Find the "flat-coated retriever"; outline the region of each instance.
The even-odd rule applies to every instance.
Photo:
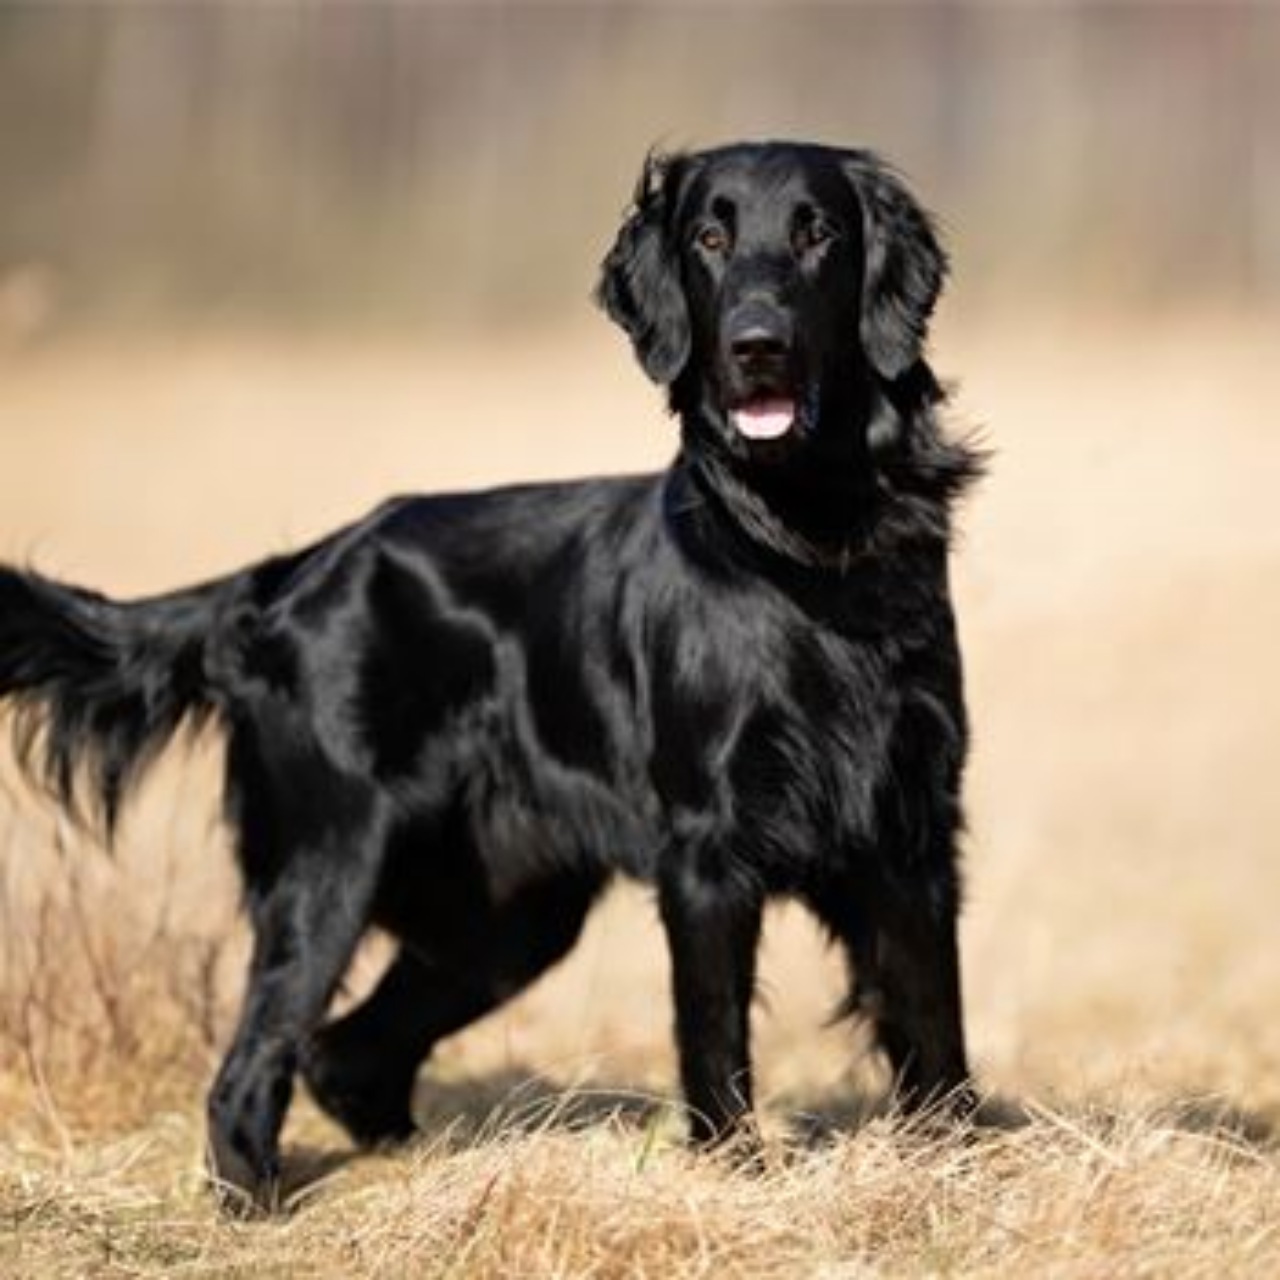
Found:
[[[87,796],[109,830],[130,783],[183,722],[215,718],[226,734],[226,815],[235,832],[255,942],[241,1022],[209,1098],[212,1163],[219,1179],[262,1201],[274,1194],[280,1131],[298,1069],[321,1105],[363,1143],[408,1136],[414,1074],[435,1045],[521,990],[571,948],[592,903],[615,872],[654,883],[671,954],[680,1067],[696,1142],[750,1132],[749,1014],[763,902],[787,894],[808,904],[849,956],[850,1006],[872,1019],[905,1106],[968,1095],[956,945],[961,776],[968,738],[947,568],[951,505],[979,470],[976,455],[942,434],[940,389],[922,355],[927,326],[947,265],[930,220],[891,169],[867,151],[767,142],[650,159],[602,272],[597,295],[680,420],[681,450],[665,473],[397,500],[319,544],[197,588],[125,604],[17,570],[0,569],[0,694],[14,706],[20,756],[69,808]],[[372,996],[337,1022],[320,1023],[358,942],[375,925],[401,945]]]

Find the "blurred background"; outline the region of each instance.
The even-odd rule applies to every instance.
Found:
[[[763,135],[875,144],[901,163],[945,217],[960,264],[956,292],[966,305],[1273,306],[1280,295],[1280,10],[1269,4],[896,4],[370,3],[26,4],[7,1],[0,12],[0,321],[10,332],[66,325],[278,322],[334,325],[484,326],[578,314],[599,254],[645,149]]]
[[[1280,696],[1273,649],[1280,630],[1280,433],[1273,384],[1280,341],[1280,7],[1269,4],[589,4],[15,3],[0,3],[0,554],[120,594],[160,590],[294,545],[355,517],[389,493],[665,465],[675,439],[659,399],[587,297],[646,150],[777,135],[873,145],[896,161],[944,225],[956,268],[933,335],[937,370],[956,379],[955,430],[979,430],[996,453],[992,474],[965,510],[956,573],[975,724],[965,972],[975,1057],[988,1082],[1014,1092],[1132,1087],[1165,1100],[1216,1090],[1248,1108],[1280,1109],[1280,964],[1274,909],[1280,893]],[[53,856],[71,837],[11,779],[0,796],[0,1022],[26,1016],[39,979],[43,1044],[132,1015],[143,1043],[160,1016],[155,994],[130,996],[159,937],[177,975],[214,970],[176,939],[227,937],[234,907],[206,760],[151,787],[115,861]],[[670,1081],[663,953],[646,904],[622,896],[562,973],[472,1041],[472,1062],[575,1071],[588,1059],[622,1081]],[[847,1031],[816,1029],[841,980],[805,924],[783,913],[771,927],[763,1033],[766,1091],[840,1089],[848,1064]],[[71,982],[39,962],[40,938],[69,917],[91,967],[109,956],[121,988]],[[239,969],[227,965],[206,1011],[210,1047],[223,1036]],[[204,979],[182,977],[177,1026]],[[71,867],[91,888],[58,889]]]

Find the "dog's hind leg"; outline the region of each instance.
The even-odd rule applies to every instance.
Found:
[[[300,763],[285,785],[267,783],[286,776],[279,772],[253,769],[253,785],[244,785],[249,772],[242,757],[233,771],[238,790],[232,801],[240,824],[241,858],[247,880],[247,902],[254,938],[246,993],[237,1030],[208,1098],[209,1152],[213,1174],[231,1207],[246,1201],[271,1208],[278,1192],[278,1143],[302,1046],[319,1022],[369,920],[383,842],[378,798],[352,777],[329,770],[314,758]]]
[[[363,1147],[406,1140],[415,1132],[411,1106],[413,1085],[419,1065],[451,1024],[462,1025],[492,1006],[466,974],[457,982],[455,976],[403,946],[368,997],[347,1014],[323,1027],[310,1038],[301,1061],[302,1075],[315,1101]]]
[[[438,1041],[464,1028],[522,990],[571,949],[602,883],[598,876],[574,874],[538,882],[483,919],[477,919],[463,950],[429,954],[410,945],[403,946],[370,996],[350,1012],[313,1035],[302,1058],[302,1074],[316,1102],[363,1146],[403,1140],[413,1135],[412,1095],[416,1071]]]

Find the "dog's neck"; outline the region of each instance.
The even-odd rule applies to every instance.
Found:
[[[854,559],[861,555],[867,542],[866,522],[874,499],[873,483],[862,468],[845,477],[832,471],[804,476],[800,468],[788,468],[787,474],[741,465],[722,453],[697,447],[684,449],[681,457],[693,486],[714,513],[762,551],[808,568],[847,571]]]
[[[806,569],[847,574],[868,557],[882,555],[908,540],[948,538],[950,502],[980,470],[980,458],[962,446],[942,441],[932,411],[943,395],[923,361],[916,375],[888,389],[870,381],[840,397],[826,397],[814,439],[801,445],[789,459],[753,462],[736,457],[696,403],[680,412],[683,442],[680,468],[713,517],[730,525],[760,552]]]

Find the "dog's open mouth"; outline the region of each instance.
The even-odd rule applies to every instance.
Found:
[[[775,441],[787,436],[795,426],[797,414],[796,400],[788,396],[775,394],[752,398],[731,410],[731,420],[738,433],[749,440],[760,441]]]

